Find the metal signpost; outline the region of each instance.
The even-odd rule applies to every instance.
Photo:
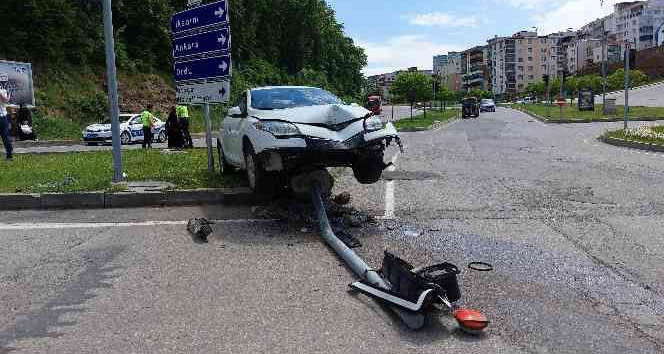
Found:
[[[630,46],[629,42],[625,42],[625,53],[624,86],[624,129],[627,130],[628,128],[628,119],[629,105],[628,101],[629,89],[629,83],[630,79],[629,77],[630,55]]]
[[[226,0],[212,3],[196,7],[174,14],[171,19],[172,42],[174,67],[174,76],[176,83],[176,99],[178,104],[202,104],[205,119],[206,135],[206,142],[208,153],[208,171],[214,171],[214,164],[210,112],[209,104],[220,103],[227,103],[230,95],[230,79],[232,67],[230,52],[231,40],[231,34],[229,23],[228,5]],[[201,4],[201,0],[189,0],[189,6]]]
[[[108,93],[110,104],[111,123],[113,152],[113,163],[114,167],[113,182],[118,183],[124,180],[122,168],[119,116],[116,70],[113,32],[112,13],[111,0],[102,0],[103,8],[103,16],[106,52],[107,75],[108,85]]]

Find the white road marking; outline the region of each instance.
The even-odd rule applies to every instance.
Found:
[[[385,211],[383,219],[394,219],[394,202],[395,204],[394,195],[394,181],[392,180],[386,182],[385,203]],[[391,160],[392,165],[386,169],[391,172],[397,170],[395,165],[399,156],[400,152],[397,152]]]
[[[155,221],[133,222],[126,222],[106,223],[102,222],[96,223],[25,223],[0,223],[0,230],[4,231],[19,230],[37,230],[60,229],[92,229],[118,227],[138,227],[161,226],[183,225],[187,225],[188,221]],[[215,224],[231,224],[254,223],[265,223],[276,222],[276,219],[228,219],[224,220],[209,220]]]

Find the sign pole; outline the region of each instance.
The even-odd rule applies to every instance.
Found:
[[[113,31],[112,14],[111,0],[102,0],[103,8],[103,17],[105,41],[107,71],[108,93],[110,104],[111,126],[112,131],[113,159],[114,172],[112,181],[116,183],[124,181],[122,167],[121,144],[120,138],[119,119],[119,113],[117,87],[115,56]]]
[[[628,98],[629,100],[629,83],[630,79],[629,78],[630,56],[630,47],[629,42],[626,42],[625,51],[625,67],[624,74],[625,72],[624,81],[624,111],[624,129],[627,130],[628,128],[628,123],[629,103]]]
[[[208,160],[208,168],[209,172],[214,172],[215,167],[214,166],[214,159],[212,143],[212,138],[210,112],[209,104],[205,102],[204,107],[204,113],[206,132],[206,141]]]

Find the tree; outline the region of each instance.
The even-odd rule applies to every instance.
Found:
[[[436,99],[440,100],[441,104],[441,110],[445,110],[447,102],[453,98],[453,93],[448,87],[444,86],[441,85],[440,89],[437,91],[437,95]]]
[[[397,77],[391,87],[391,92],[410,103],[411,111],[411,119],[412,117],[412,108],[415,102],[421,101],[425,102],[431,99],[433,94],[433,82],[431,78],[423,73],[415,72],[402,72]],[[425,106],[425,117],[426,115],[426,104]]]

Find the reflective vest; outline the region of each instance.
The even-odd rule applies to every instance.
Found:
[[[143,127],[151,127],[153,124],[154,116],[148,111],[146,110],[141,113],[141,120]]]
[[[176,112],[179,118],[189,118],[188,107],[183,105],[178,105],[176,108]]]

